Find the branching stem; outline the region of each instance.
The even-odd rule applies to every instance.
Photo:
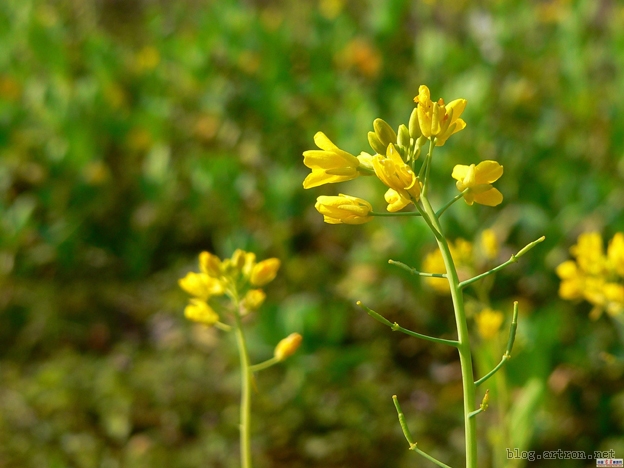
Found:
[[[433,337],[415,332],[400,326],[397,322],[392,323],[380,314],[367,307],[359,300],[356,304],[363,309],[372,317],[391,328],[394,331],[399,331],[410,336],[433,342],[450,346],[457,347],[459,343],[456,341]]]

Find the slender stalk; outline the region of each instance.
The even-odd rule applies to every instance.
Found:
[[[469,417],[475,407],[475,395],[476,391],[470,346],[468,328],[464,306],[463,295],[455,265],[451,255],[448,243],[442,232],[439,220],[424,192],[421,200],[425,214],[422,218],[428,219],[428,223],[432,228],[445,264],[455,315],[458,337],[458,347],[462,377],[462,382],[464,401],[465,440],[466,446],[466,468],[477,468],[477,446],[476,419]]]
[[[445,344],[450,346],[457,347],[458,346],[458,342],[454,340],[450,340],[439,338],[433,337],[415,332],[400,326],[397,322],[392,323],[380,314],[371,309],[367,307],[360,301],[355,304],[362,308],[372,317],[391,328],[394,331],[399,331],[408,335],[414,337],[433,342],[441,344]]]
[[[510,328],[509,336],[507,345],[506,350],[499,364],[494,367],[491,371],[481,378],[475,382],[475,386],[477,386],[488,380],[492,376],[511,358],[511,353],[515,339],[517,329],[518,309],[518,302],[514,301],[514,306]]]
[[[240,358],[241,374],[241,393],[240,416],[240,446],[241,462],[242,468],[252,468],[250,437],[251,397],[251,380],[252,374],[250,370],[250,366],[247,347],[241,320],[240,301],[236,298],[235,302],[236,308],[234,313],[235,319],[235,329]]]
[[[457,201],[462,198],[465,193],[470,189],[466,188],[465,190],[461,192],[452,199],[443,207],[436,212],[436,215],[439,219],[444,212]]]
[[[415,275],[426,277],[442,278],[446,278],[447,276],[446,274],[421,272],[416,270],[401,262],[400,262],[391,259],[387,261],[390,264],[395,265],[404,270],[408,271],[410,274]]]
[[[406,422],[405,417],[399,404],[397,396],[393,394],[392,398],[397,411],[399,422],[405,437],[409,445],[409,450],[414,451],[437,465],[444,468],[450,468],[449,466],[438,460],[421,450],[417,447],[417,443],[413,441],[413,438],[409,429]]]
[[[464,281],[458,285],[462,289],[475,282],[500,270],[513,263],[517,263],[519,258],[527,252],[538,244],[545,240],[545,236],[543,236],[538,239],[528,244],[516,254],[511,256],[509,260],[498,266],[486,272]]]
[[[410,216],[412,217],[417,216],[421,216],[421,214],[417,212],[396,212],[392,213],[376,212],[372,211],[368,213],[370,216],[387,217],[406,216]]]
[[[253,365],[252,364],[249,368],[250,372],[257,372],[268,368],[280,362],[278,358],[274,357],[271,358],[263,362]]]

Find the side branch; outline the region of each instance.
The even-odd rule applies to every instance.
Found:
[[[436,217],[439,219],[444,212],[457,201],[462,198],[465,193],[470,189],[466,188],[452,199],[443,207],[436,212]]]
[[[500,270],[509,265],[518,261],[518,258],[522,256],[538,244],[545,240],[545,236],[543,236],[538,239],[532,242],[527,245],[517,253],[511,256],[509,260],[498,266],[486,272],[464,281],[459,284],[460,290],[475,282],[491,274],[495,273]]]
[[[458,341],[433,337],[415,332],[399,326],[397,322],[392,323],[380,314],[365,306],[360,300],[355,304],[362,308],[372,317],[391,328],[392,331],[399,331],[410,336],[433,342],[435,343],[444,344],[454,347],[458,347]]]
[[[419,449],[413,439],[406,422],[405,417],[399,404],[397,396],[393,394],[392,398],[397,412],[399,421],[404,435],[406,439],[409,444],[409,450],[414,451],[430,461],[441,467],[446,468],[450,468],[450,467]]]
[[[475,382],[476,387],[477,386],[486,381],[498,371],[511,357],[511,353],[515,339],[517,329],[518,309],[518,302],[515,300],[514,305],[513,312],[508,341],[507,345],[506,350],[501,360],[498,365],[487,374],[480,379]]]
[[[447,278],[447,274],[421,272],[416,270],[401,262],[395,261],[390,259],[388,262],[390,264],[395,265],[404,270],[409,272],[410,274],[415,275],[426,277]]]

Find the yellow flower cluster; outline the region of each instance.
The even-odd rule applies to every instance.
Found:
[[[475,246],[470,242],[461,238],[456,239],[455,242],[449,242],[449,248],[460,278],[460,280],[466,279],[473,275],[478,268],[483,266],[479,262],[493,260],[497,258],[499,250],[499,242],[495,232],[491,229],[487,229],[482,232],[478,243],[476,247],[477,252],[475,253]],[[446,268],[444,264],[442,254],[438,248],[425,256],[422,266],[423,271],[429,273],[446,273]],[[447,279],[435,277],[426,277],[424,281],[437,292],[443,294],[450,294],[450,289]]]
[[[179,280],[180,287],[192,296],[184,312],[187,319],[207,325],[213,325],[219,321],[219,316],[209,304],[211,299],[218,296],[227,295],[236,303],[240,303],[241,314],[255,310],[261,306],[266,296],[263,290],[258,289],[274,279],[280,266],[280,261],[276,258],[271,258],[257,263],[255,254],[237,249],[230,259],[221,260],[217,256],[207,252],[202,252],[199,256],[200,273],[190,272]]]
[[[621,314],[624,310],[624,233],[617,233],[610,241],[605,255],[602,236],[598,232],[583,233],[578,237],[577,244],[571,247],[570,252],[575,259],[566,261],[557,267],[556,272],[561,280],[559,291],[560,297],[567,300],[574,300],[585,299],[594,306],[590,316],[597,318],[604,311],[613,316]]]
[[[325,184],[342,182],[354,179],[362,175],[375,176],[388,188],[384,196],[387,203],[387,212],[394,213],[419,202],[423,185],[419,177],[414,171],[414,164],[420,155],[422,146],[429,140],[434,146],[443,146],[450,136],[464,129],[467,124],[460,118],[468,102],[464,99],[457,99],[445,105],[443,98],[433,103],[428,86],[422,85],[415,99],[416,107],[411,114],[408,126],[401,124],[396,132],[383,119],[376,119],[373,123],[374,131],[368,133],[368,141],[375,154],[363,152],[356,156],[339,148],[321,131],[313,137],[318,149],[303,152],[304,163],[311,171],[302,184],[307,189]],[[495,161],[483,161],[479,165],[456,165],[451,176],[457,180],[457,187],[468,204],[477,203],[495,207],[502,202],[502,194],[490,185],[503,175],[503,167]],[[324,217],[325,222],[333,224],[362,224],[372,220],[374,214],[370,203],[362,199],[346,195],[319,197],[315,207]]]

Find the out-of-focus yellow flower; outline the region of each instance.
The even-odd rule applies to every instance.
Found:
[[[453,170],[452,177],[457,180],[456,186],[460,192],[469,189],[463,196],[467,204],[471,205],[475,202],[481,204],[489,206],[496,206],[501,203],[503,199],[503,195],[495,188],[491,184],[500,178],[503,173],[503,167],[497,161],[486,160],[477,165],[471,164],[470,166],[462,165],[456,165]]]
[[[351,180],[358,177],[360,173],[358,170],[360,163],[357,157],[339,148],[328,139],[323,132],[317,132],[314,137],[315,143],[321,150],[308,150],[303,153],[304,159],[304,165],[313,170],[306,178],[302,184],[305,189],[316,187],[328,183],[334,183]]]
[[[209,276],[203,273],[188,272],[186,276],[178,281],[181,288],[193,296],[200,299],[205,300],[212,296],[220,295],[224,293],[224,289],[222,283],[217,279]]]
[[[255,264],[251,270],[250,279],[250,283],[255,286],[262,286],[270,282],[275,278],[281,263],[279,259],[275,258],[270,258]]]
[[[373,217],[369,215],[373,208],[370,203],[363,199],[342,194],[338,196],[322,196],[318,197],[315,207],[324,217],[324,221],[329,224],[362,224],[371,221]]]
[[[299,347],[302,341],[302,336],[298,333],[292,333],[287,337],[281,340],[275,348],[274,353],[275,358],[279,361],[282,361],[288,357],[294,354]]]
[[[503,313],[487,308],[475,315],[475,320],[479,334],[484,340],[493,339],[499,331],[504,319]]]
[[[497,258],[499,250],[499,245],[497,237],[495,232],[491,229],[487,229],[482,232],[481,237],[481,246],[484,253],[488,260],[493,260]]]
[[[573,300],[581,298],[583,295],[583,283],[582,278],[575,262],[570,260],[561,264],[556,268],[556,272],[562,281],[560,285],[559,292],[560,297],[567,300]]]
[[[575,260],[567,260],[557,267],[556,272],[561,280],[559,294],[562,299],[571,300],[585,299],[594,306],[590,314],[590,318],[598,318],[604,310],[610,315],[620,315],[624,310],[624,267],[623,263],[624,255],[624,237],[623,233],[617,233],[611,240],[605,257],[602,236],[596,232],[580,234],[576,244],[569,249]]]
[[[261,289],[253,289],[248,291],[243,299],[243,303],[242,303],[244,310],[248,312],[256,310],[263,304],[266,298],[266,293]]]
[[[421,191],[421,185],[419,179],[409,166],[404,162],[393,144],[389,144],[386,152],[386,156],[378,155],[373,157],[372,162],[375,173],[380,180],[394,192],[386,193],[386,201],[388,201],[388,211],[393,212],[401,209],[411,203],[419,200]]]
[[[207,325],[213,325],[219,321],[219,316],[205,301],[192,298],[189,302],[184,311],[185,317],[189,320]]]
[[[460,117],[466,107],[467,101],[464,99],[456,99],[445,105],[444,100],[440,98],[436,103],[431,101],[429,88],[422,84],[419,88],[419,94],[413,100],[417,103],[418,119],[422,135],[430,139],[436,137],[436,146],[442,146],[451,135],[460,131],[465,128],[466,124]]]
[[[602,236],[597,232],[590,232],[579,235],[576,245],[572,246],[570,249],[571,254],[575,257],[579,267],[583,272],[594,275],[600,275],[604,270],[606,266],[606,259],[604,255]]]
[[[467,272],[474,270],[473,248],[472,244],[464,239],[459,238],[454,243],[449,241],[449,249],[457,269],[461,281]],[[428,273],[446,273],[446,269],[442,255],[438,248],[424,257],[422,269]],[[443,294],[450,294],[450,289],[447,278],[426,277],[425,282],[436,290],[436,292]]]

